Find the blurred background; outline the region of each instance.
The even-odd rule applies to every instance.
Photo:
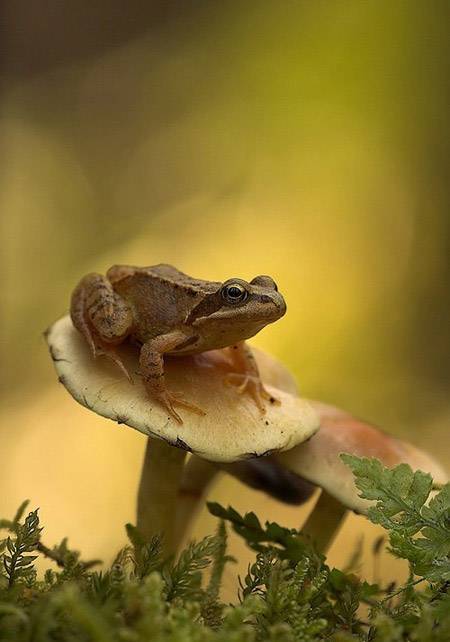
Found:
[[[2,270],[0,516],[9,516],[24,497],[40,508],[47,543],[65,536],[88,557],[99,556],[108,562],[124,541],[123,523],[134,519],[134,501],[145,437],[81,409],[58,384],[42,336],[43,330],[67,310],[71,291],[81,275],[93,270],[103,272],[113,263],[144,265],[167,262],[192,275],[215,280],[268,273],[275,278],[288,303],[288,315],[253,340],[277,356],[295,373],[303,394],[339,405],[428,450],[450,468],[449,407],[450,265],[448,77],[449,73],[449,2],[370,1],[222,2],[107,0],[97,2],[4,0],[0,91]],[[309,509],[286,508],[223,478],[211,498],[293,526],[300,524]],[[371,544],[380,532],[355,516],[348,518],[330,554],[331,564],[344,564],[360,536],[364,534],[362,574],[372,580]],[[230,599],[237,572],[243,572],[250,556],[233,537],[232,552],[240,557],[241,567],[229,569]],[[379,572],[387,579],[405,571],[383,559]],[[196,529],[196,537],[213,529],[215,521],[204,513]]]

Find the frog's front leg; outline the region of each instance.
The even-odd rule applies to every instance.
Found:
[[[257,406],[262,413],[266,412],[263,400],[264,398],[272,403],[280,404],[280,401],[272,396],[265,388],[261,380],[257,364],[250,347],[243,341],[229,347],[236,372],[229,373],[224,381],[229,385],[237,386],[237,391],[241,394],[248,392],[253,398]]]
[[[200,408],[184,399],[182,394],[169,391],[166,387],[164,372],[164,354],[172,351],[182,343],[186,341],[186,335],[179,331],[175,331],[152,339],[143,345],[140,354],[140,371],[143,378],[145,387],[150,396],[157,399],[168,411],[173,418],[180,424],[184,422],[173,406],[175,405],[183,406],[200,415],[205,415],[205,412]]]
[[[108,279],[101,274],[91,273],[84,277],[73,292],[70,312],[73,324],[85,338],[89,345],[94,357],[102,355],[106,356],[119,366],[131,382],[130,376],[122,361],[116,352],[114,346],[123,342],[131,330],[133,321],[131,309],[128,305],[114,290]]]

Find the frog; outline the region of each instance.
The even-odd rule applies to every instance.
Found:
[[[167,389],[164,369],[165,357],[191,355],[219,349],[228,350],[232,369],[225,377],[225,383],[235,387],[239,394],[249,394],[262,414],[266,412],[266,402],[279,403],[264,387],[251,349],[246,342],[267,325],[281,318],[286,313],[286,303],[275,282],[269,275],[259,275],[248,282],[240,278],[230,278],[223,282],[204,280],[191,277],[166,263],[147,267],[112,265],[105,274],[90,273],[82,278],[72,293],[70,311],[72,323],[85,339],[94,358],[102,356],[111,360],[133,384],[133,380],[121,357],[117,347],[127,341],[134,343],[139,348],[139,371],[148,397],[162,405],[174,421],[182,425],[183,419],[174,407],[179,406],[203,416],[204,411],[181,393]]]

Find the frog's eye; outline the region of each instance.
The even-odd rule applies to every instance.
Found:
[[[221,291],[222,297],[227,303],[235,304],[233,303],[241,303],[247,298],[248,294],[247,290],[239,283],[235,282],[231,282],[223,286]]]

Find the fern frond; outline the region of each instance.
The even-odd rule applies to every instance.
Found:
[[[42,530],[39,526],[38,508],[27,516],[23,525],[17,524],[15,537],[8,537],[6,541],[6,548],[8,552],[3,555],[3,563],[8,581],[8,587],[11,588],[19,580],[27,580],[33,577],[34,573],[33,564],[38,555],[25,555],[35,550]]]

